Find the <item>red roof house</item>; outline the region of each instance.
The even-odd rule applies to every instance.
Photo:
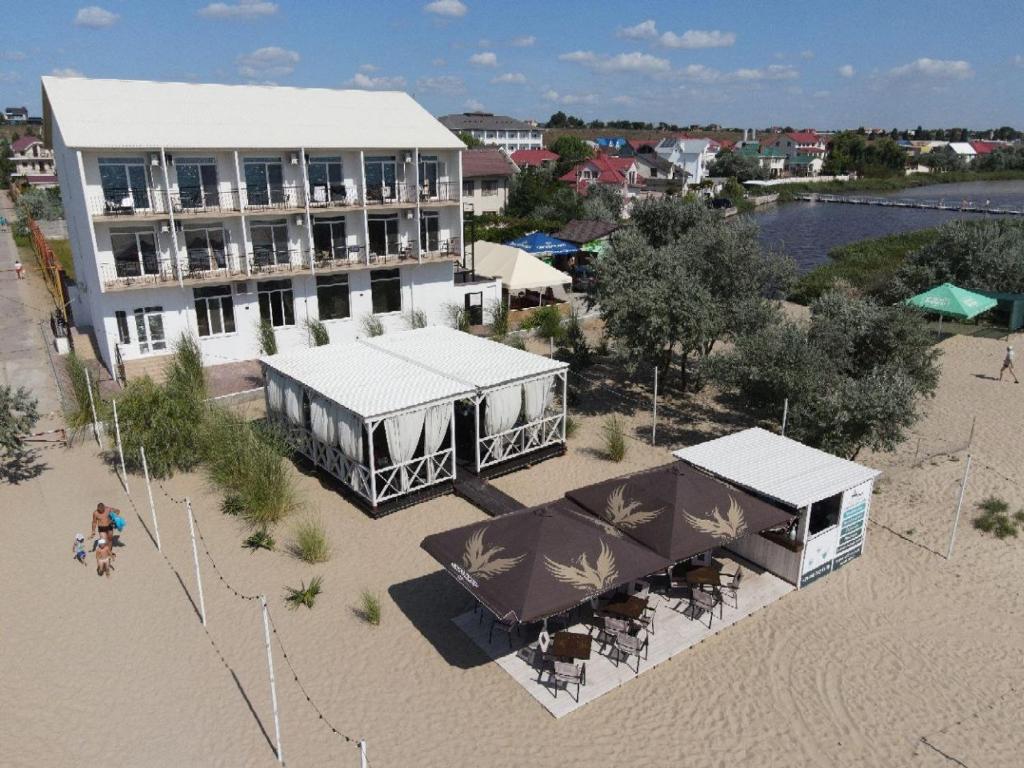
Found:
[[[531,149],[527,150],[520,150],[514,151],[511,155],[512,160],[519,168],[536,167],[540,167],[558,161],[559,156],[553,152],[545,149]]]
[[[592,183],[615,185],[622,187],[642,185],[643,181],[639,174],[635,160],[630,157],[615,157],[602,154],[598,154],[580,163],[559,179],[564,182],[577,185],[580,192]]]
[[[12,152],[16,154],[21,154],[26,150],[36,144],[42,144],[42,139],[31,135],[25,135],[12,142],[11,147]]]
[[[989,154],[999,147],[1004,145],[999,142],[978,140],[969,142],[977,155]]]

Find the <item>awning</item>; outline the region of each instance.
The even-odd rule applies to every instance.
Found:
[[[580,249],[576,244],[561,240],[541,232],[535,231],[504,244],[519,249],[531,254],[545,254],[556,255],[574,253]]]
[[[965,319],[970,319],[996,306],[997,300],[981,294],[972,292],[958,287],[950,283],[945,283],[906,300],[906,303],[926,311],[950,317]]]
[[[566,496],[603,521],[608,528],[627,534],[671,562],[677,562],[729,543],[743,536],[790,523],[795,518],[792,513],[701,472],[681,461],[654,469],[598,483],[568,492]]]
[[[670,565],[669,561],[610,526],[581,511],[570,501],[561,499],[544,505],[511,513],[486,521],[431,535],[422,540],[421,546],[443,566],[454,579],[499,618],[520,623],[532,622],[564,612],[596,596],[629,582],[662,570]]]
[[[475,270],[479,274],[500,278],[504,287],[512,292],[527,290],[561,287],[571,284],[571,277],[518,248],[484,241],[474,242]]]

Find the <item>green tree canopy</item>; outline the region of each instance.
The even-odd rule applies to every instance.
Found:
[[[768,171],[760,167],[758,160],[754,157],[747,156],[728,150],[719,153],[714,162],[710,165],[708,172],[709,176],[734,178],[740,181],[759,180],[768,179]]]
[[[473,149],[483,147],[484,145],[483,141],[473,136],[468,131],[460,131],[455,134],[469,149]]]
[[[523,170],[512,178],[506,209],[507,213],[510,217],[553,220],[563,223],[573,218],[580,218],[581,200],[572,187],[559,181],[550,168],[531,168]]]
[[[584,140],[578,137],[569,135],[562,135],[548,148],[558,155],[559,159],[555,169],[555,175],[561,176],[570,170],[580,162],[589,158],[593,155],[593,150]]]
[[[18,482],[34,475],[39,468],[34,465],[33,453],[25,442],[38,421],[37,401],[26,388],[20,387],[16,390],[7,385],[0,385],[0,476],[11,482]]]
[[[621,190],[617,186],[606,184],[595,184],[589,186],[586,194],[583,198],[581,209],[581,217],[585,219],[605,221],[615,223],[621,220],[623,205],[623,198]]]

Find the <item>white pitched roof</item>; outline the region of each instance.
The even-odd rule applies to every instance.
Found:
[[[463,143],[405,92],[343,90],[252,85],[232,85],[52,77],[42,77],[44,113],[59,126],[66,145],[73,148],[143,148],[306,149],[389,148],[463,149]]]
[[[976,155],[976,151],[970,143],[966,142],[951,142],[947,145],[959,155]]]
[[[564,286],[572,283],[571,276],[552,267],[536,257],[518,248],[501,244],[478,240],[474,244],[474,268],[478,274],[500,278],[503,285],[510,291]]]
[[[829,454],[759,428],[752,428],[673,452],[676,457],[726,480],[794,507],[801,508],[849,489],[880,475],[879,471]]]
[[[564,370],[568,364],[442,326],[431,326],[426,328],[386,334],[364,341],[373,346],[476,389],[486,389]]]
[[[361,341],[350,343],[309,348],[260,358],[263,364],[300,383],[365,419],[371,419],[432,404],[461,398],[472,394],[473,388]]]

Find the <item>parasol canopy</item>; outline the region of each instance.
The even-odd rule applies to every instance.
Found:
[[[928,312],[932,312],[945,316],[966,319],[970,319],[996,306],[997,300],[984,295],[972,292],[949,283],[945,283],[908,299],[905,302]]]
[[[510,241],[505,244],[522,250],[532,254],[558,255],[575,253],[579,250],[579,246],[573,243],[558,239],[539,231],[535,231]]]

